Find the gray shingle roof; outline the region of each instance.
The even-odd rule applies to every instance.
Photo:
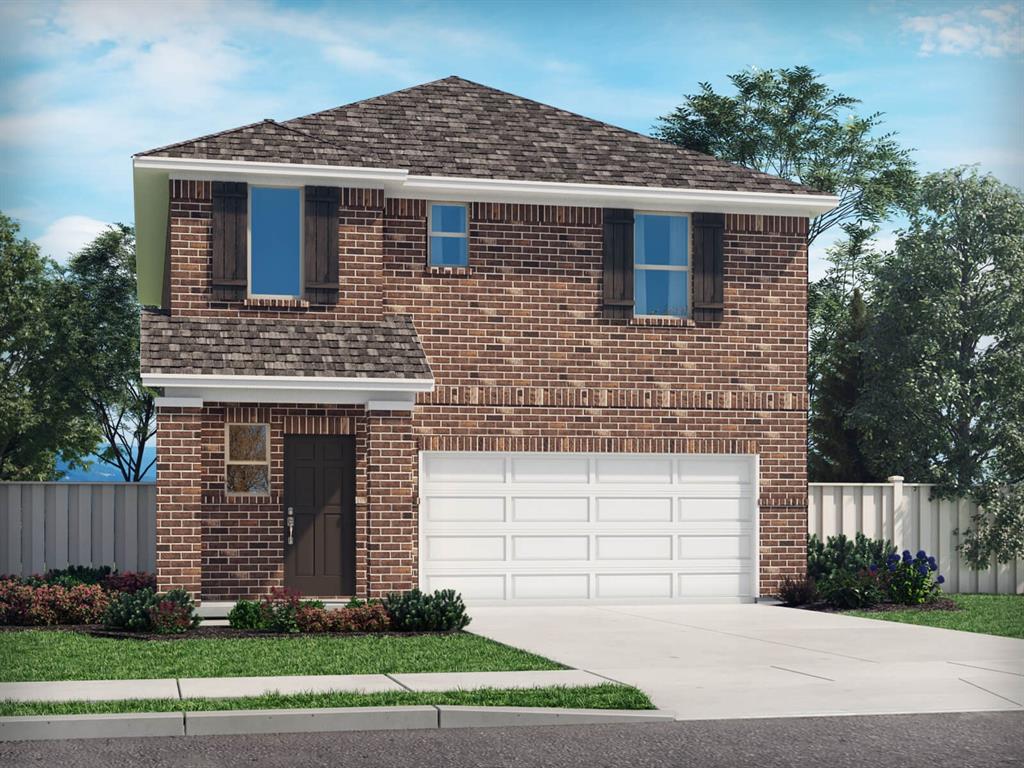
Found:
[[[233,375],[300,376],[432,379],[432,374],[411,319],[407,316],[393,315],[377,322],[311,321],[300,316],[293,319],[174,317],[143,311],[141,319],[141,368],[143,373]]]
[[[812,189],[634,132],[453,76],[280,123],[267,121],[141,153],[154,156],[315,164],[404,169],[418,175],[784,193],[815,193]]]

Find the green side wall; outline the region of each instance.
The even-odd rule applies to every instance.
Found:
[[[144,169],[134,169],[134,192],[138,297],[143,306],[163,307],[164,295],[164,271],[167,267],[167,223],[169,200],[169,176],[167,172]]]

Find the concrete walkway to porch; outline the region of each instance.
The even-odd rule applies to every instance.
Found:
[[[608,679],[580,670],[567,670],[344,675],[260,677],[233,677],[130,680],[54,681],[0,683],[0,700],[19,701],[52,701],[155,699],[228,698],[253,697],[272,693],[287,694],[340,692],[369,693],[392,691],[440,691],[488,688],[506,689],[557,686],[592,686],[609,683]]]

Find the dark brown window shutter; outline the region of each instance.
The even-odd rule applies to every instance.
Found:
[[[633,211],[629,209],[603,209],[603,316],[610,318],[629,318],[633,316],[634,300],[633,268],[634,264],[634,218]]]
[[[320,304],[337,304],[339,291],[338,212],[341,190],[337,187],[324,187],[306,186],[305,191],[303,264],[304,270],[304,295],[309,302]]]
[[[247,296],[248,251],[247,246],[247,220],[248,198],[247,184],[243,182],[212,182],[212,243],[213,257],[211,286],[213,300],[241,300]]]
[[[693,320],[698,321],[719,321],[723,318],[724,304],[723,273],[723,243],[725,220],[725,215],[720,213],[693,213],[692,217],[693,231],[693,250],[691,271],[693,278]]]

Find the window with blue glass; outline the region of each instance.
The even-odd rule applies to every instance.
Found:
[[[301,271],[301,243],[302,203],[301,188],[264,187],[250,187],[250,294],[256,296],[277,296],[298,297],[302,294]]]
[[[689,307],[688,252],[689,248],[688,217],[679,215],[651,214],[637,213],[634,220],[634,315],[687,317]]]
[[[429,207],[429,265],[434,266],[468,266],[468,207],[463,204],[446,204],[432,203]]]

